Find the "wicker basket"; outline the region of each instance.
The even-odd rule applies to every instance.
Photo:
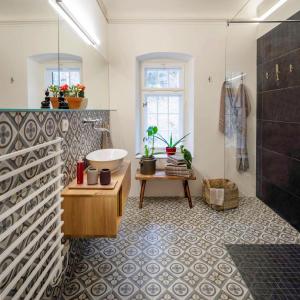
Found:
[[[203,180],[203,200],[214,209],[219,211],[238,207],[239,203],[239,193],[237,185],[231,181],[227,179],[214,179],[206,180],[207,179]],[[224,188],[224,202],[222,206],[215,205],[211,204],[210,199],[210,188]]]

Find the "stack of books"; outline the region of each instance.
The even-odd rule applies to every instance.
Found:
[[[186,160],[184,159],[182,155],[177,155],[179,154],[173,156],[169,156],[167,160],[167,164],[165,168],[165,171],[166,175],[171,176],[175,176],[188,177],[192,176],[192,169],[188,169]]]

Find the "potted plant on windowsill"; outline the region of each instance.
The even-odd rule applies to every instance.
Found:
[[[168,156],[170,155],[174,155],[176,152],[176,146],[184,140],[190,133],[189,133],[185,135],[181,138],[175,142],[173,142],[172,132],[169,139],[169,141],[165,139],[162,135],[158,134],[155,137],[163,142],[167,145],[165,149]]]
[[[155,126],[149,126],[147,130],[147,138],[144,139],[149,142],[150,139],[150,145],[145,144],[144,147],[144,154],[140,160],[140,170],[141,174],[146,175],[151,175],[155,174],[156,168],[156,159],[154,156],[154,144],[155,136],[158,132],[158,128]]]

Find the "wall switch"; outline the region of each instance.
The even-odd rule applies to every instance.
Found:
[[[69,123],[68,119],[64,118],[63,118],[61,122],[62,122],[61,126],[62,130],[62,132],[67,132],[69,127]]]

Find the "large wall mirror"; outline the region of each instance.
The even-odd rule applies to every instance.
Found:
[[[67,21],[61,17],[55,9],[56,1],[42,0],[0,0],[0,37],[1,41],[0,54],[0,109],[39,109],[45,97],[45,92],[50,86],[54,86],[50,92],[50,97],[56,98],[55,87],[67,85],[70,92],[69,97],[79,94],[70,87],[77,87],[79,84],[85,86],[84,95],[85,102],[81,108],[94,109],[109,109],[108,80],[108,63],[98,48],[89,44],[77,34]],[[96,13],[91,17],[96,18]]]

